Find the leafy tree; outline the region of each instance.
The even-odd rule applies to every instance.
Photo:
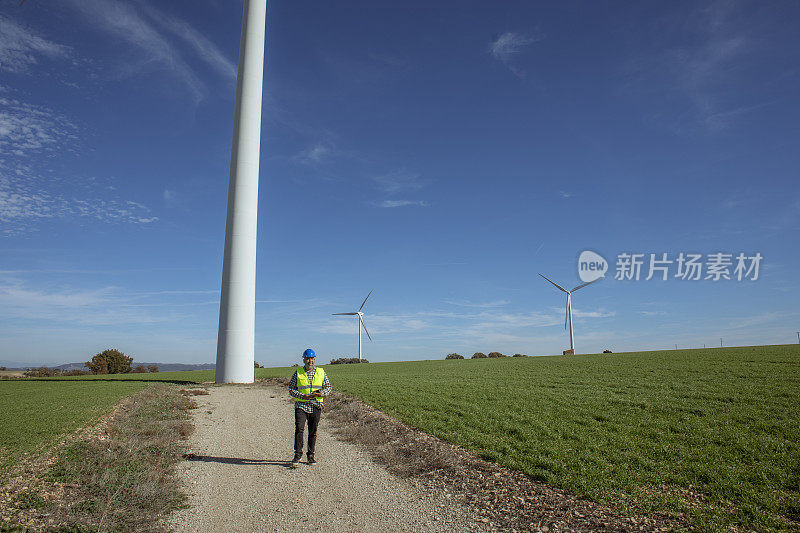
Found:
[[[472,359],[485,358],[487,357],[486,354],[479,352],[477,352],[473,354]]]
[[[514,354],[513,357],[527,357],[527,355],[516,353],[518,354]]]
[[[157,365],[149,365],[147,368],[150,373],[155,373],[159,372],[159,369]]]
[[[499,352],[490,352],[488,355],[489,358],[499,358],[506,357],[505,355]]]
[[[254,361],[254,369],[263,368],[258,362]]]
[[[147,373],[147,370],[145,366],[143,365],[137,365],[134,369],[133,367],[132,373]]]
[[[95,355],[92,359],[84,364],[94,374],[113,374],[130,373],[133,358],[128,356],[116,349],[108,349]]]
[[[94,356],[91,361],[84,362],[84,365],[88,368],[91,373],[96,375],[103,374],[108,374],[108,365],[107,361],[103,355],[99,353]]]
[[[463,359],[465,358],[461,355],[457,353],[451,353],[446,355],[445,359]]]

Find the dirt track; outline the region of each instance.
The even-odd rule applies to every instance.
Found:
[[[431,494],[412,481],[399,479],[372,461],[364,451],[355,445],[338,441],[332,436],[324,414],[319,428],[317,444],[317,465],[301,464],[293,469],[288,461],[292,456],[293,423],[293,406],[285,389],[274,386],[253,385],[210,387],[210,395],[196,396],[199,408],[193,411],[196,430],[189,443],[190,459],[181,464],[180,473],[190,492],[190,508],[173,514],[169,524],[177,531],[193,532],[200,531],[289,531],[300,528],[305,531],[478,531],[481,524],[468,518],[467,508],[441,497]]]

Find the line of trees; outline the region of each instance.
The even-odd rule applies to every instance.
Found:
[[[499,352],[490,352],[488,355],[481,352],[477,352],[472,355],[471,359],[492,358],[498,358],[509,357]],[[449,360],[458,359],[464,359],[464,356],[457,353],[451,353],[446,355],[445,359]],[[514,357],[527,357],[527,355],[517,353],[512,356]]]

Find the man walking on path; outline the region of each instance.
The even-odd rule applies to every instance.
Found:
[[[308,464],[315,464],[315,446],[317,429],[323,408],[324,397],[329,395],[331,391],[331,385],[323,368],[315,368],[315,352],[309,348],[303,352],[304,367],[298,369],[291,378],[289,385],[289,393],[295,400],[295,423],[294,456],[292,463],[298,463],[302,457],[303,447],[303,434],[306,423],[308,424],[308,441],[307,458]]]

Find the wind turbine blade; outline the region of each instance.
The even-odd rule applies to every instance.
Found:
[[[367,334],[370,340],[371,341],[372,341],[371,337],[366,327],[362,317],[359,314],[359,319],[361,323],[361,325],[364,329],[364,330]]]
[[[602,277],[597,279],[580,285],[576,287],[569,292],[573,292],[590,284],[600,280],[604,278]]]
[[[358,311],[361,311],[363,308],[367,300],[374,290],[374,287],[369,293],[365,299],[362,303],[361,306]]]
[[[355,315],[359,314],[355,312],[350,312],[348,313],[335,313],[331,315]]]
[[[546,277],[540,273],[538,274],[563,292],[567,293],[570,292],[566,290],[562,287]]]

